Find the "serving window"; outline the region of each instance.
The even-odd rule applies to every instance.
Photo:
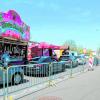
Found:
[[[23,59],[27,59],[27,45],[28,43],[23,41],[13,40],[9,39],[5,38],[7,39],[3,38],[4,39],[0,40],[0,55],[1,55],[6,51],[8,51],[12,59],[13,58],[16,59],[14,58]]]

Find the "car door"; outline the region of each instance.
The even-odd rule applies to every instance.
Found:
[[[58,63],[57,62],[53,62],[52,65],[52,69],[53,73],[56,73],[58,70]]]
[[[63,67],[62,68],[62,63],[58,62],[57,63],[58,70],[59,72],[62,71]]]
[[[77,66],[78,63],[75,57],[73,55],[73,60],[74,66]]]
[[[57,67],[57,62],[54,60],[50,58],[52,57],[48,57],[42,61],[44,62],[42,63],[48,63],[48,66],[50,69],[49,70],[51,74],[57,72],[58,68]],[[50,62],[52,64],[49,65]]]
[[[44,58],[40,60],[41,64],[43,64],[42,68],[42,72],[45,73],[47,73],[45,72],[49,70],[52,74],[52,66],[50,67],[49,63],[51,63],[52,62],[50,58],[51,57],[48,57]]]
[[[62,66],[61,62],[57,62],[57,60],[53,59],[52,60],[53,64],[52,62],[53,66],[53,71],[54,73],[62,71]]]
[[[70,58],[72,61],[72,66],[74,67],[76,64],[75,59],[72,55]]]

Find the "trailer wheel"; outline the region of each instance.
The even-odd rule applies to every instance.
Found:
[[[12,78],[12,84],[16,85],[20,84],[23,80],[23,75],[20,73],[15,73]]]

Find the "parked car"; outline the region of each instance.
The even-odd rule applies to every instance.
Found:
[[[61,62],[57,62],[56,59],[53,59],[49,56],[42,56],[40,57],[36,57],[32,59],[26,67],[24,67],[24,71],[25,73],[23,74],[28,75],[34,75],[39,76],[37,75],[45,76],[43,75],[47,76],[51,74],[52,74],[65,71],[65,64]]]
[[[5,81],[5,83],[7,83],[7,77],[8,79],[8,83],[14,84],[15,85],[19,84],[23,81],[24,77],[24,69],[23,71],[22,67],[18,66],[14,67],[9,67],[10,63],[10,60],[7,67],[4,67],[2,62],[0,62],[0,84],[3,84],[3,81]],[[4,79],[4,75],[5,75],[5,80]],[[5,74],[4,74],[4,73],[5,73]]]
[[[77,56],[76,57],[76,58],[78,62],[79,65],[83,65],[86,64],[86,60],[84,56],[79,56],[81,55]]]
[[[78,66],[78,62],[74,56],[70,55],[62,55],[59,59],[60,62],[65,62],[66,64],[66,68],[71,68],[71,65],[73,67],[77,67]]]
[[[57,60],[56,59],[49,56],[38,56],[40,57],[35,57],[30,60],[29,63],[34,64],[46,63],[57,62]]]
[[[12,65],[22,65],[26,64],[28,60],[26,60],[20,57],[10,57],[10,59],[9,64]]]

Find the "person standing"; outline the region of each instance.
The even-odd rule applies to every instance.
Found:
[[[95,55],[94,60],[94,66],[98,66],[98,59]]]
[[[8,64],[9,60],[10,62],[10,56],[8,51],[6,51],[2,54],[1,59],[2,62],[5,68],[6,66],[7,68]]]

